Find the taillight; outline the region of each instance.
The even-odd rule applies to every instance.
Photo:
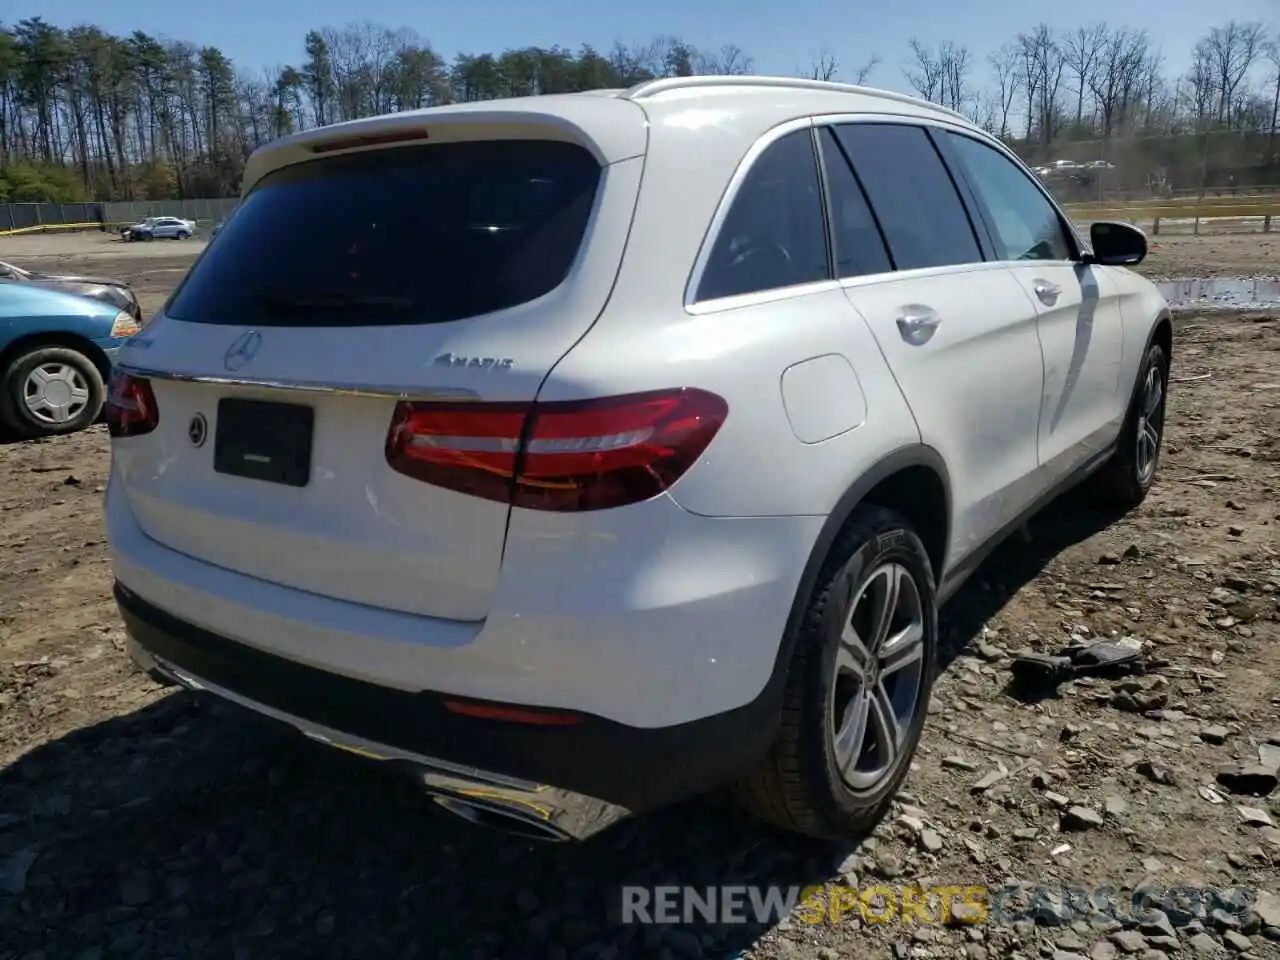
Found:
[[[397,405],[385,444],[388,464],[398,472],[434,485],[530,509],[557,511],[578,511],[610,508],[646,500],[669,488],[701,456],[727,417],[728,407],[722,398],[699,389],[682,389],[582,401],[523,404],[467,404],[402,402]]]
[[[104,408],[104,416],[111,437],[118,438],[142,435],[151,432],[159,425],[159,411],[149,380],[116,370],[112,374],[108,398]]]

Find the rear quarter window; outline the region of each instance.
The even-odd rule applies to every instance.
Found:
[[[265,177],[242,201],[171,300],[165,312],[174,319],[201,323],[268,326],[348,326],[437,323],[461,320],[517,306],[549,293],[565,280],[580,250],[601,178],[601,166],[583,146],[554,141],[514,140],[411,146],[324,158],[286,167]]]

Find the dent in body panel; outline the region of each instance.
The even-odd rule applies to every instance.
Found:
[[[856,372],[845,356],[833,353],[807,359],[794,364],[783,371],[780,381],[782,400],[788,420],[797,439],[806,444],[819,443],[862,426],[867,418],[867,400]]]

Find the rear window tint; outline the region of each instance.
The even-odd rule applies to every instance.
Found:
[[[455,143],[396,148],[315,160],[287,167],[264,178],[242,201],[166,307],[166,313],[178,320],[216,324],[270,326],[349,326],[440,323],[473,317],[520,305],[548,293],[563,282],[579,252],[601,176],[600,164],[583,147],[562,142],[520,140]]]

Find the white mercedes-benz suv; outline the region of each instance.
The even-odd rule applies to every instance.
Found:
[[[121,349],[108,410],[114,452],[106,510],[118,600],[136,660],[154,675],[218,695],[296,727],[314,740],[406,768],[449,811],[540,838],[582,839],[627,816],[726,784],[751,812],[784,828],[819,837],[851,835],[878,818],[905,774],[925,721],[935,666],[938,608],[996,543],[1059,492],[1080,481],[1124,506],[1144,499],[1159,457],[1172,333],[1168,308],[1152,284],[1126,269],[1146,256],[1145,236],[1127,224],[1095,223],[1088,244],[1012,152],[958,115],[901,94],[798,79],[695,77],[657,80],[628,89],[453,105],[313,129],[266,145],[248,161],[241,203],[148,328]]]

